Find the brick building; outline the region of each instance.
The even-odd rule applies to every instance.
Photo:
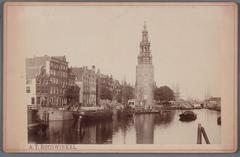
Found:
[[[73,67],[72,70],[75,74],[76,76],[76,83],[80,89],[79,96],[79,103],[83,105],[84,106],[96,106],[96,92],[97,88],[96,86],[97,78],[95,70],[95,66],[91,66],[93,67],[91,69],[87,69],[89,68],[85,66],[83,67]]]
[[[65,105],[67,104],[67,100],[65,94],[67,88],[68,78],[67,80],[68,70],[68,63],[66,60],[65,56],[52,56],[52,57],[45,55],[46,56],[35,57],[26,59],[26,81],[27,87],[31,92],[31,87],[34,87],[34,83],[36,83],[36,105],[56,107],[60,107]],[[36,79],[36,81],[32,80]]]
[[[75,82],[76,78],[76,76],[74,72],[73,73],[72,68],[68,68],[67,83],[67,89],[65,95],[67,99],[67,104],[70,105],[75,105],[79,104],[79,97],[80,89]]]

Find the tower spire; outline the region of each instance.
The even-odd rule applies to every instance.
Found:
[[[150,43],[148,39],[148,32],[146,26],[146,21],[144,21],[144,28],[142,32],[142,41],[140,43],[140,54],[138,56],[138,64],[152,64],[152,58],[150,48]]]

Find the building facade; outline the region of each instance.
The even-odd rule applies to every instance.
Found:
[[[148,39],[148,32],[146,26],[146,24],[144,24],[144,29],[142,32],[142,40],[140,43],[140,53],[138,56],[138,64],[136,67],[136,76],[135,93],[136,103],[141,106],[145,108],[151,108],[154,102],[153,99],[154,78],[154,68],[152,64],[152,57],[150,49],[150,43]]]
[[[27,100],[25,101],[27,101],[27,105],[30,106],[35,106],[35,108],[37,103],[36,102],[36,78],[34,79],[29,79],[26,84],[26,96]]]
[[[65,95],[67,87],[68,79],[67,80],[68,70],[68,63],[66,60],[65,56],[52,56],[52,57],[45,55],[45,56],[29,58],[26,59],[26,70],[27,88],[29,88],[29,82],[34,82],[33,79],[36,79],[36,105],[42,106],[57,107],[61,107],[67,104],[67,99]]]
[[[101,81],[101,76],[100,69],[97,70],[96,79],[96,105],[99,106],[100,106],[100,99],[101,85],[100,87]]]
[[[208,108],[219,109],[220,111],[221,107],[221,97],[212,97],[208,98],[205,102],[206,102],[206,107]]]
[[[72,68],[68,68],[67,83],[67,89],[65,94],[67,99],[67,104],[70,105],[79,105],[79,99],[80,87],[75,83],[76,77],[75,73],[73,72]]]
[[[95,70],[95,66],[92,66],[92,69],[87,69],[89,68],[85,66],[83,67],[73,67],[72,70],[75,73],[76,77],[76,83],[80,89],[79,96],[79,103],[84,106],[96,106],[96,99],[97,101],[96,95],[96,91],[97,87],[96,86],[97,78]]]
[[[46,67],[44,66],[42,66],[40,72],[36,77],[36,104],[39,106],[45,107],[47,106],[51,106],[51,101],[53,100],[50,100],[50,91],[51,87],[49,86],[51,85],[50,78],[50,74],[49,76],[46,72]]]

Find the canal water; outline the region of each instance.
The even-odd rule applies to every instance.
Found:
[[[207,134],[211,144],[221,144],[221,126],[217,125],[217,117],[220,116],[220,112],[204,109],[198,110],[193,110],[197,115],[197,120],[190,122],[183,122],[179,121],[179,115],[182,111],[178,110],[166,111],[159,114],[139,114],[132,117],[126,118],[120,118],[114,117],[111,119],[102,121],[94,122],[82,123],[80,130],[74,120],[59,121],[55,121],[49,122],[49,126],[46,131],[42,133],[38,131],[29,131],[28,135],[28,139],[29,143],[48,144],[196,144],[197,140],[197,131],[198,123],[201,123],[205,130]],[[203,139],[203,143],[205,142]]]

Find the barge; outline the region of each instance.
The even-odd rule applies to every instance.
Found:
[[[183,121],[193,121],[197,119],[197,114],[196,114],[192,111],[186,111],[184,112],[179,115],[180,117],[180,119],[178,120]]]
[[[85,110],[86,111],[82,110],[83,111],[79,110],[81,111],[76,111],[72,112],[73,119],[75,119],[82,118],[83,120],[90,121],[95,121],[99,120],[112,118],[113,112],[110,110],[87,110],[89,111]]]
[[[136,109],[135,114],[158,114],[161,112],[157,110],[137,110]]]

